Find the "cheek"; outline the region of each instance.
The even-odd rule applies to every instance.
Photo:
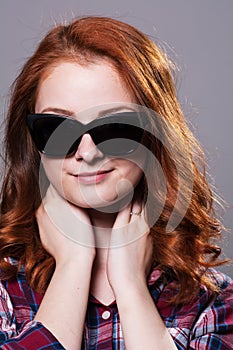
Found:
[[[134,185],[138,183],[143,174],[144,173],[147,161],[147,156],[145,152],[144,153],[144,148],[139,147],[137,151],[133,153],[133,155],[128,159],[122,160],[122,161],[121,165],[119,162],[119,170],[121,167],[124,173],[125,173],[125,177],[132,181]]]
[[[144,163],[143,162],[139,163],[138,161],[136,165],[133,161],[126,161],[126,164],[121,167],[119,167],[122,177],[122,181],[123,181],[127,182],[131,184],[131,187],[135,188],[138,183],[143,175],[144,171],[143,170]]]
[[[143,151],[144,150],[139,150],[133,154],[131,159],[119,160],[118,169],[120,170],[122,179],[121,190],[121,194],[125,191],[129,193],[129,189],[131,186],[131,190],[133,190],[137,185],[140,181],[144,174],[144,172],[146,164],[146,157]],[[124,187],[124,183],[125,181],[125,185]],[[128,191],[127,191],[127,187],[128,187]]]
[[[144,172],[143,172],[142,168],[141,168],[138,166],[134,166],[133,169],[131,169],[129,177],[129,179],[131,182],[134,188],[136,187],[136,186],[139,182],[142,177]]]
[[[46,157],[42,155],[41,158],[41,162],[46,175],[49,181],[57,190],[60,194],[62,191],[62,168],[63,160],[53,159],[46,158]]]

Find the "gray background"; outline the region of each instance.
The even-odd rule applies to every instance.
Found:
[[[112,16],[134,25],[150,36],[164,48],[180,68],[178,84],[179,98],[188,121],[192,129],[204,148],[208,163],[208,170],[212,176],[212,180],[218,192],[228,203],[225,212],[221,211],[226,226],[232,231],[233,225],[233,176],[232,151],[233,141],[232,137],[233,123],[232,112],[233,90],[233,0],[145,0],[141,2],[133,0],[120,0],[113,2],[106,0],[93,1],[89,0],[0,0],[0,38],[1,52],[0,59],[1,65],[0,94],[1,101],[0,110],[0,120],[2,120],[7,104],[7,95],[10,85],[15,78],[26,58],[31,55],[37,43],[53,23],[76,16],[92,14],[99,15]],[[224,233],[223,246],[225,255],[233,259],[233,233]],[[221,269],[233,277],[233,267],[229,265]]]

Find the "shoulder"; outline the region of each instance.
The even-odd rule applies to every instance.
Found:
[[[12,303],[11,297],[6,287],[5,281],[0,280],[0,344],[3,339],[7,339],[15,335],[16,335],[16,325],[14,321],[13,323],[14,315],[14,307]]]
[[[211,268],[207,270],[206,274],[210,279],[218,288],[218,292],[213,292],[209,290],[206,286],[201,285],[196,301],[198,308],[201,312],[200,313],[201,319],[207,315],[212,315],[214,317],[218,316],[218,323],[220,320],[220,315],[224,315],[227,311],[231,313],[231,319],[233,322],[233,280],[226,274]]]
[[[18,272],[14,278],[7,280],[0,279],[0,312],[3,310],[9,310],[12,315],[13,312],[18,325],[22,324],[25,320],[30,321],[37,312],[42,299],[43,295],[39,294],[31,288],[27,281],[25,271],[22,265],[18,270]],[[14,265],[19,263],[15,260],[11,259],[7,259],[7,261]]]
[[[226,310],[232,314],[233,319],[233,280],[225,274],[214,269],[209,269],[206,273],[211,280],[218,288],[218,293],[214,293],[204,285],[200,285],[199,291],[188,303],[176,305],[169,302],[179,291],[176,281],[171,278],[167,277],[167,283],[163,282],[163,277],[160,273],[160,277],[156,276],[155,283],[150,286],[151,293],[153,298],[156,303],[162,317],[170,326],[175,324],[183,327],[188,324],[189,328],[196,323],[199,318],[199,322],[205,319],[205,315],[209,315],[209,318],[215,317],[216,314],[223,314]]]
[[[228,288],[233,291],[233,281],[231,277],[222,272],[218,271],[214,269],[208,269],[207,274],[208,277],[212,280],[215,285],[217,285],[220,291],[220,292],[224,292]]]
[[[22,283],[25,279],[25,273],[23,268],[14,278],[8,279],[5,278],[4,275],[0,269],[0,309],[3,310],[10,310],[11,314],[13,311],[14,299],[22,296],[22,289],[21,285]],[[5,258],[4,260],[11,265],[17,266],[19,262],[14,259],[10,258]]]
[[[193,329],[193,334],[194,338],[199,337],[204,334],[217,334],[223,337],[223,333],[224,335],[225,342],[227,342],[229,337],[232,342],[233,340],[233,281],[230,277],[225,274],[214,269],[209,269],[207,273],[212,280],[219,288],[219,292],[215,295],[210,298],[208,303],[202,308],[200,304],[200,307],[202,310]]]
[[[26,277],[25,270],[23,266],[20,267],[19,265],[19,261],[13,258],[9,257],[5,258],[4,257],[4,262],[6,265],[6,269],[2,270],[1,268],[0,271],[0,280],[1,286],[4,286],[8,291],[8,287],[12,285],[19,284],[20,284],[25,281],[26,281]],[[12,275],[11,275],[6,272],[8,268],[8,267],[14,269]]]
[[[207,273],[209,278],[212,280],[214,284],[218,287],[219,291],[213,301],[213,303],[211,306],[212,308],[217,307],[221,305],[225,307],[223,308],[228,308],[230,307],[233,311],[233,282],[232,278],[225,274],[221,272],[214,269],[209,269]]]
[[[15,310],[19,310],[22,308],[31,309],[35,312],[37,311],[40,303],[43,297],[44,296],[39,294],[33,290],[29,284],[28,284],[25,271],[24,266],[19,267],[17,260],[11,258],[7,258],[7,262],[11,264],[16,266],[16,272],[15,276],[9,279],[1,278],[1,270],[0,273],[0,289],[2,290],[1,295],[7,295],[15,309]]]

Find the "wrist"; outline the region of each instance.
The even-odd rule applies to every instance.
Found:
[[[77,257],[73,258],[65,258],[57,260],[56,261],[56,266],[55,271],[60,272],[75,271],[79,273],[80,274],[84,273],[85,274],[91,273],[94,260],[94,257],[86,257],[85,259],[82,257]]]
[[[135,305],[135,300],[137,299],[146,298],[144,297],[150,295],[146,281],[137,281],[137,283],[129,283],[125,284],[123,283],[118,287],[120,288],[113,288],[114,293],[116,298],[116,302]]]

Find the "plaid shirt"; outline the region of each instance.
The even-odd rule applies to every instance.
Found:
[[[177,349],[222,350],[228,350],[233,349],[233,281],[222,273],[210,270],[212,276],[221,289],[221,293],[216,297],[206,287],[201,287],[198,295],[188,304],[177,306],[168,304],[167,299],[174,294],[174,282],[170,279],[165,283],[162,273],[155,269],[151,274],[148,283],[148,288],[164,322],[175,342]],[[32,290],[26,282],[25,274],[23,270],[18,274],[17,279],[0,283],[0,341],[1,349],[38,349],[65,349],[51,333],[41,323],[32,321],[39,307],[43,296]],[[107,306],[102,304],[92,296],[90,296],[85,325],[82,349],[96,350],[105,349],[121,350],[125,349],[123,337],[117,307],[115,302]]]

